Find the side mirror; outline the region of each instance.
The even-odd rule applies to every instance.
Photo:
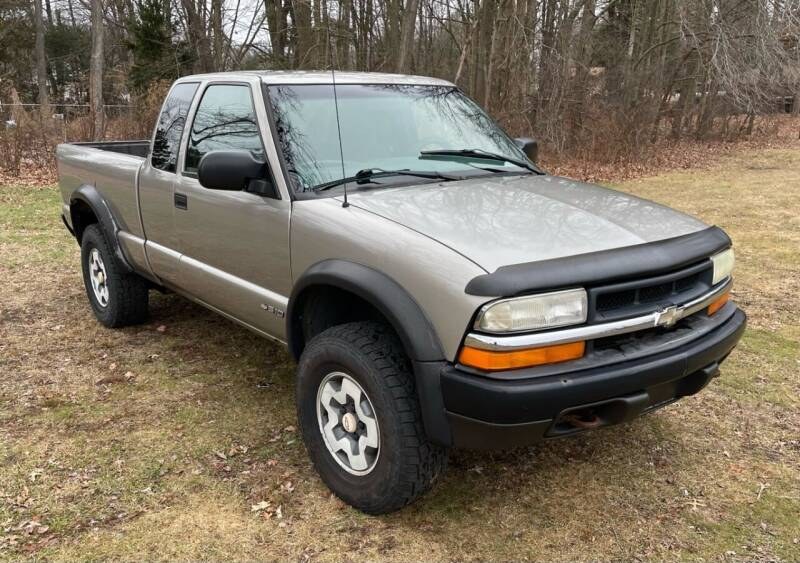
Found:
[[[268,197],[277,197],[277,192],[268,178],[269,164],[256,160],[250,152],[245,150],[218,150],[206,153],[199,162],[197,174],[200,184],[207,189],[235,191],[246,191]]]
[[[525,154],[532,162],[536,163],[538,156],[538,141],[532,138],[525,137],[513,139],[516,144]]]

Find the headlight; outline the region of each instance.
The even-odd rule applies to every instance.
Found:
[[[713,276],[712,285],[715,285],[726,278],[731,275],[735,261],[733,249],[730,248],[711,257],[713,265]]]
[[[584,323],[587,318],[587,295],[584,289],[580,288],[543,294],[501,300],[488,304],[481,310],[475,323],[475,329],[496,333],[530,331]]]

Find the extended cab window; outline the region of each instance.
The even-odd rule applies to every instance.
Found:
[[[213,150],[249,150],[257,160],[265,160],[264,150],[259,131],[252,98],[249,85],[240,85],[219,84],[209,86],[205,91],[196,112],[190,134],[187,150],[184,169],[188,174],[194,174],[203,155]]]
[[[198,83],[181,83],[174,87],[165,101],[156,127],[151,162],[153,167],[169,172],[175,172],[180,143],[188,111],[195,93],[198,87]]]

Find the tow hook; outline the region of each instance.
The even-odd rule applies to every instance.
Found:
[[[599,402],[575,406],[564,410],[558,414],[546,434],[547,437],[563,436],[601,427],[619,423],[630,420],[642,413],[651,400],[647,392],[642,391],[637,393],[604,400]]]
[[[603,421],[591,410],[588,411],[571,413],[562,417],[562,420],[574,427],[582,429],[591,429],[599,427]]]

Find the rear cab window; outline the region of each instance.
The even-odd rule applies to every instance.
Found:
[[[195,177],[200,160],[207,153],[213,150],[247,150],[259,161],[266,161],[265,151],[260,133],[250,86],[245,84],[211,84],[206,88],[198,105],[188,139],[183,174]]]
[[[188,112],[195,94],[200,83],[192,82],[190,83],[181,83],[174,86],[165,100],[156,127],[151,158],[151,163],[154,168],[173,173],[176,171],[178,154]]]

